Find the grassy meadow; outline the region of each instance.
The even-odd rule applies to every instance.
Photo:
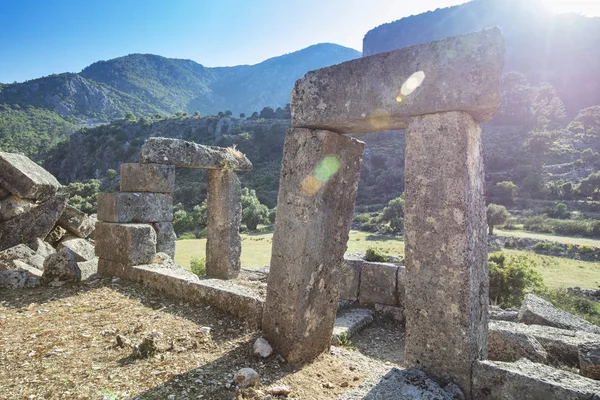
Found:
[[[600,262],[589,262],[559,257],[554,257],[536,254],[532,252],[516,250],[503,250],[508,253],[527,255],[535,259],[536,268],[542,275],[547,286],[553,289],[558,289],[577,286],[584,288],[597,288],[600,284]],[[243,267],[249,268],[269,265],[271,253],[272,238],[273,233],[263,233],[242,234],[242,247],[241,262]],[[375,247],[390,255],[404,255],[404,243],[400,237],[379,236],[359,231],[351,231],[347,249],[348,253],[365,252],[370,247]],[[175,262],[189,269],[190,260],[193,256],[201,258],[205,257],[206,239],[178,240]],[[570,243],[585,244],[590,244],[595,241],[591,239],[568,238],[561,237]],[[530,234],[526,232],[517,232],[530,237],[546,236],[550,239],[551,235]]]

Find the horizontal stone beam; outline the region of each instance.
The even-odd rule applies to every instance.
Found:
[[[409,117],[451,111],[466,111],[479,123],[487,122],[493,117],[501,101],[500,87],[504,60],[504,42],[500,29],[496,27],[477,32],[361,58],[307,73],[303,78],[297,81],[291,95],[292,127],[297,128],[323,129],[340,133],[358,134],[406,128]]]
[[[182,168],[224,169],[248,171],[252,169],[252,164],[244,154],[233,148],[226,148],[201,145],[196,143],[178,139],[162,138],[149,138],[142,147],[141,154],[142,162],[146,163],[167,164]]]

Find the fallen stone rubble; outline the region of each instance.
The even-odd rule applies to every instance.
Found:
[[[91,238],[95,229],[95,219],[67,204],[68,195],[57,194],[61,186],[54,176],[22,154],[0,152],[0,289],[14,289],[37,286],[41,283],[50,284],[69,281],[80,281],[96,274],[97,270],[97,260],[94,249],[94,242]]]

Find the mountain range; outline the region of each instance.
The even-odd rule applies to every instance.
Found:
[[[250,114],[267,106],[275,108],[284,107],[289,101],[289,95],[295,81],[303,76],[306,72],[360,57],[361,53],[355,50],[334,44],[325,43],[311,46],[302,50],[269,59],[256,65],[208,68],[191,60],[172,59],[150,54],[134,54],[106,61],[99,61],[83,69],[79,74],[67,73],[49,76],[20,83],[0,85],[0,104],[38,107],[50,110],[65,118],[75,117],[88,125],[122,117],[129,112],[139,115],[164,114],[171,115],[178,111],[192,113],[198,111],[203,115],[214,115],[221,111],[229,110],[236,114],[243,113]]]

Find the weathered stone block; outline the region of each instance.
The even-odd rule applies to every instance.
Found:
[[[404,323],[404,307],[393,306],[385,304],[380,304],[378,303],[374,305],[375,310],[382,315],[392,317],[393,320],[400,323]]]
[[[397,283],[396,288],[397,292],[398,304],[405,307],[406,287],[406,267],[403,265],[398,267],[397,279]]]
[[[520,332],[516,332],[501,326],[494,325],[489,327],[488,336],[488,359],[496,361],[514,362],[522,358],[526,358],[533,362],[546,363],[548,355],[542,345],[531,335]]]
[[[600,383],[569,372],[553,368],[545,365],[533,363],[525,359],[512,363],[493,361],[479,361],[475,362],[473,373],[473,387],[472,398],[479,400],[505,400],[509,399],[530,400],[584,400],[597,399],[600,392]]]
[[[291,95],[292,126],[356,134],[407,128],[410,117],[421,115],[454,111],[467,111],[478,123],[490,121],[500,104],[501,98],[500,86],[504,61],[504,41],[499,27],[474,33],[458,36],[357,59],[307,73],[303,78],[297,81]]]
[[[152,225],[140,224],[122,224],[98,222],[96,228],[95,252],[98,257],[117,262],[126,265],[133,265],[148,264],[152,262],[156,254],[156,234]]]
[[[28,277],[41,278],[43,274],[43,265],[42,268],[38,268],[24,261],[20,260],[14,260],[13,262],[16,268],[16,270],[26,270],[30,276]]]
[[[94,275],[98,273],[98,258],[93,258],[92,260],[86,261],[77,262],[77,265],[81,272],[81,280],[85,280]]]
[[[64,237],[66,233],[65,229],[57,225],[56,225],[47,235],[44,240],[44,241],[48,243],[52,246],[57,246],[60,241]]]
[[[345,258],[340,271],[339,288],[339,298],[343,300],[356,301],[358,300],[360,277],[361,272],[364,261],[360,259],[349,259]]]
[[[406,321],[405,365],[417,367],[441,382],[455,381],[466,394],[470,392],[471,367],[475,360],[486,358],[487,350],[488,285],[487,232],[484,196],[484,180],[480,128],[470,115],[464,112],[450,112],[412,118],[406,133],[405,210],[406,303],[405,307]]]
[[[57,251],[50,244],[42,239],[38,238],[35,239],[27,245],[39,255],[44,258],[51,254],[55,253]]]
[[[26,199],[43,200],[54,195],[61,186],[54,176],[25,156],[20,154],[0,152],[0,183],[13,194]]]
[[[206,273],[207,277],[222,279],[231,279],[237,277],[240,271],[241,239],[239,233],[242,215],[241,192],[241,183],[233,171],[209,170],[207,183],[208,227],[206,247]]]
[[[338,339],[343,336],[349,338],[373,322],[373,311],[369,309],[360,309],[351,309],[340,313],[336,318],[332,336],[332,344],[337,344]]]
[[[234,149],[200,145],[196,143],[178,139],[162,138],[148,138],[142,147],[141,154],[142,161],[146,163],[167,164],[182,168],[197,168],[218,169],[241,170],[248,171],[252,169],[252,164],[242,153]]]
[[[75,256],[76,262],[85,261],[89,261],[95,258],[95,249],[94,244],[89,241],[85,239],[79,238],[70,237],[63,240],[59,243],[58,248],[59,250],[64,247],[69,249]]]
[[[0,251],[4,250],[22,243],[29,243],[37,238],[44,238],[51,231],[62,212],[66,204],[68,196],[64,195],[60,195],[51,198],[29,211],[1,224],[0,225]]]
[[[81,281],[82,278],[80,269],[77,263],[75,254],[67,248],[63,248],[55,253],[47,257],[44,263],[44,270],[42,278],[42,282],[46,284],[53,281],[72,282],[76,282]]]
[[[175,165],[130,163],[128,164],[121,164],[120,171],[120,192],[143,192],[166,193],[173,193],[175,184]]]
[[[271,260],[263,322],[263,331],[269,342],[290,361],[310,360],[329,347],[337,309],[339,277],[351,223],[364,143],[351,138],[328,131],[314,131],[306,129],[289,129],[286,135]]]
[[[596,380],[600,380],[600,342],[592,343],[579,346],[579,355],[580,375]]]
[[[5,221],[30,211],[34,204],[31,200],[23,199],[14,195],[0,201],[0,221]]]
[[[376,303],[394,305],[398,305],[397,292],[397,278],[398,266],[393,264],[372,262],[364,262],[361,274],[361,279],[359,293],[359,303],[367,305],[373,305]]]
[[[153,222],[169,222],[173,220],[173,206],[172,195],[155,193],[99,193],[97,199],[98,220],[105,222],[126,223],[132,222],[134,223]]]
[[[399,369],[394,367],[387,373],[382,378],[364,397],[360,396],[361,400],[418,400],[455,400],[454,395],[446,391],[437,383],[431,379],[424,373],[417,369]],[[359,398],[352,396],[351,399],[355,399]]]
[[[74,207],[67,205],[58,221],[58,225],[62,227],[69,232],[81,238],[88,238],[96,226],[93,221],[84,213]]]
[[[565,311],[558,309],[548,302],[532,294],[527,294],[519,311],[518,321],[523,323],[550,326],[563,329],[578,330],[598,334],[600,334],[600,327],[578,317]]]
[[[172,223],[168,222],[159,222],[152,224],[156,232],[157,238],[157,252],[161,252],[166,253],[169,257],[174,258],[176,249],[176,239],[177,239]]]

